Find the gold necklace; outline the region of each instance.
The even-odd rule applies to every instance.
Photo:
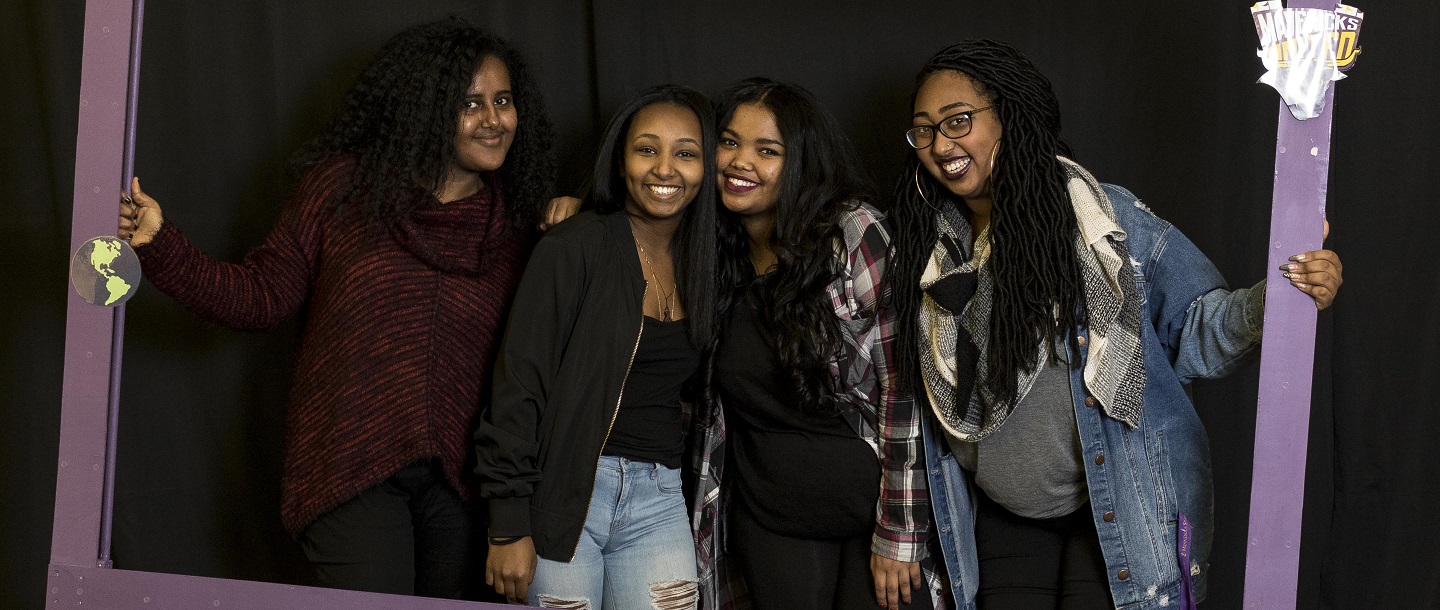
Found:
[[[655,280],[657,306],[661,315],[661,320],[666,322],[673,321],[673,314],[671,303],[674,293],[674,289],[670,294],[666,294],[660,281],[654,265],[640,241],[635,236],[635,242],[641,256],[644,266],[650,267],[650,275]],[[642,267],[642,277],[644,270]]]

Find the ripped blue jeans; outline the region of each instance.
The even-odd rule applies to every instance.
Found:
[[[604,455],[599,462],[584,531],[573,559],[565,563],[539,558],[534,579],[529,588],[529,604],[535,606],[593,610],[634,610],[639,609],[680,610],[697,608],[695,551],[682,489],[680,471],[651,463]]]

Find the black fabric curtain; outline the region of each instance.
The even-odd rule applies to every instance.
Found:
[[[914,73],[932,52],[961,37],[991,37],[1019,46],[1052,80],[1065,112],[1065,134],[1083,164],[1102,180],[1127,186],[1197,243],[1236,287],[1262,279],[1265,264],[1278,95],[1254,80],[1262,73],[1246,2],[953,3],[789,2],[392,1],[364,0],[189,2],[151,0],[145,16],[137,172],[170,218],[207,252],[234,262],[263,239],[290,184],[283,161],[299,144],[316,134],[359,70],[385,39],[406,26],[456,13],[520,45],[536,70],[558,129],[562,190],[573,193],[583,183],[600,127],[621,101],[648,85],[674,81],[710,93],[752,74],[798,82],[813,90],[849,131],[871,176],[887,193],[907,150],[902,138]],[[1301,608],[1440,607],[1440,535],[1426,520],[1440,497],[1429,475],[1440,454],[1431,438],[1440,428],[1440,286],[1435,267],[1440,212],[1426,188],[1438,171],[1440,119],[1430,108],[1440,70],[1440,5],[1426,0],[1393,0],[1368,8],[1359,63],[1337,87],[1330,192],[1331,246],[1344,257],[1347,282],[1335,307],[1320,317],[1299,599]],[[277,520],[283,417],[300,322],[260,335],[207,326],[147,285],[128,307],[114,546],[117,568],[296,583],[309,583],[308,566]],[[0,186],[0,224],[11,248],[0,259],[0,276],[11,285],[0,321],[0,490],[0,607],[41,607],[48,556],[58,428],[83,1],[0,3]],[[1196,384],[1193,392],[1212,439],[1217,519],[1209,608],[1241,607],[1257,366],[1223,381]]]

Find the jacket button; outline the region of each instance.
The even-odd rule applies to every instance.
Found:
[[[1105,461],[1105,458],[1103,454],[1095,456],[1094,463],[1097,465],[1103,465]]]
[[[1113,522],[1115,518],[1114,512],[1110,511],[1106,511],[1102,517],[1105,522]]]
[[[1096,407],[1098,401],[1092,396],[1087,396],[1084,401],[1084,404],[1088,407]]]
[[[1087,344],[1087,340],[1086,336],[1082,335],[1078,335],[1076,338],[1077,345],[1083,347]]]
[[[1127,569],[1122,569],[1118,571],[1117,576],[1119,580],[1127,580],[1130,576],[1130,571]]]

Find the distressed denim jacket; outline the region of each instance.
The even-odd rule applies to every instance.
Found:
[[[1213,532],[1212,488],[1207,435],[1183,387],[1193,379],[1222,377],[1258,353],[1263,313],[1263,284],[1231,292],[1213,264],[1179,231],[1147,210],[1130,191],[1108,184],[1103,187],[1125,236],[1143,312],[1142,340],[1146,371],[1143,412],[1138,427],[1131,427],[1088,405],[1083,373],[1087,350],[1071,348],[1071,387],[1094,523],[1097,528],[1115,606],[1126,610],[1179,607],[1182,578],[1189,577],[1196,600],[1203,599]],[[925,418],[922,432],[934,519],[957,608],[973,609],[978,580],[974,532],[974,487],[970,475],[959,466],[933,417]],[[1181,574],[1179,515],[1184,514],[1191,526],[1188,574]]]

